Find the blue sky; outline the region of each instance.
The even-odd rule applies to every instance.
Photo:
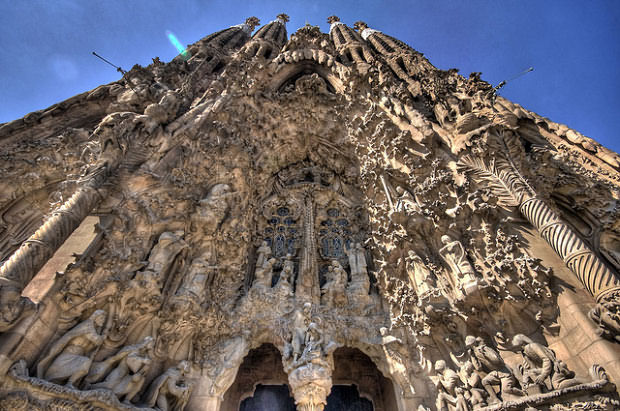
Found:
[[[243,22],[247,16],[256,15],[264,25],[282,11],[290,15],[289,34],[308,22],[328,31],[327,17],[336,14],[348,25],[362,19],[370,26],[400,39],[426,55],[434,65],[442,69],[457,68],[466,76],[473,71],[480,71],[484,80],[496,84],[531,66],[536,70],[511,82],[500,92],[503,96],[554,121],[565,124],[615,150],[620,152],[620,1],[527,0],[343,1],[238,1],[205,0],[197,1],[123,0],[34,0],[16,1],[2,0],[0,4],[0,36],[0,122],[9,121],[119,78],[117,71],[90,55],[95,51],[128,71],[134,64],[148,65],[155,55],[168,62],[177,53],[166,37],[166,30],[172,30],[183,44],[190,44],[215,31]]]

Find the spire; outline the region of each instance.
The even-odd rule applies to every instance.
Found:
[[[337,16],[331,16],[326,20],[330,25],[330,37],[338,52],[340,60],[345,64],[352,63],[366,63],[371,62],[373,58],[370,51],[358,34],[354,30],[343,23],[340,20]]]
[[[208,36],[201,40],[199,43],[204,44],[208,44],[217,48],[230,49],[239,47],[248,41],[253,30],[260,22],[258,18],[253,16],[246,19],[245,23],[229,27],[229,28],[219,31]]]
[[[367,24],[363,21],[359,21],[354,24],[354,28],[360,33],[361,37],[365,40],[377,51],[385,56],[404,52],[416,52],[412,48],[403,42],[380,31],[369,28]]]
[[[277,16],[277,18],[259,29],[254,36],[253,39],[261,39],[273,42],[279,50],[285,43],[287,38],[286,24],[289,20],[289,16],[282,13]]]
[[[286,22],[289,22],[289,16],[283,13],[278,15],[276,19],[260,28],[244,48],[242,52],[251,57],[260,56],[267,58],[271,58],[276,56],[287,40]]]
[[[354,24],[354,28],[359,32],[361,36],[373,50],[384,57],[386,62],[398,78],[405,82],[410,93],[415,97],[419,96],[424,92],[431,94],[435,93],[432,89],[424,85],[420,78],[423,72],[427,74],[437,70],[424,56],[403,42],[380,31],[369,28],[367,24],[363,21],[359,21]]]

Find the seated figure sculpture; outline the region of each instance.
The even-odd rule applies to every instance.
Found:
[[[93,358],[93,353],[103,342],[104,338],[102,330],[106,317],[106,312],[102,310],[97,310],[86,320],[75,326],[53,344],[48,353],[39,363],[37,367],[37,377],[52,382],[61,384],[66,382],[67,387],[72,388],[79,383],[82,378],[88,374]]]

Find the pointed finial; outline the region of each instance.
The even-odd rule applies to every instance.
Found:
[[[282,13],[278,15],[277,14],[277,19],[285,23],[289,21],[289,16],[286,14]]]
[[[327,20],[328,24],[332,24],[340,21],[339,17],[333,15],[327,18]]]
[[[251,17],[250,17],[245,20],[245,24],[250,27],[250,31],[253,31],[255,27],[259,25],[260,24],[260,20],[257,17],[253,16]]]
[[[359,32],[361,33],[364,30],[370,27],[364,22],[362,21],[357,21],[356,23],[355,21],[353,28]]]

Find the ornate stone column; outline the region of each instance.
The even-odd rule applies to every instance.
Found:
[[[520,204],[519,210],[537,229],[541,235],[579,279],[590,293],[598,299],[614,289],[620,287],[620,280],[594,253],[578,236],[552,209],[539,198],[533,197],[527,199]]]
[[[14,326],[21,316],[25,307],[33,305],[30,300],[21,296],[21,292],[36,274],[88,215],[104,196],[100,191],[110,172],[108,163],[104,163],[88,176],[83,185],[57,210],[44,223],[0,268],[0,309],[2,313],[0,320],[0,332],[5,332]]]
[[[596,298],[597,305],[590,313],[590,318],[599,325],[598,333],[606,338],[620,342],[620,280],[602,260],[582,241],[574,230],[570,227],[543,201],[536,197],[531,197],[524,200],[519,207],[520,211],[537,229],[541,235],[561,258],[582,283],[587,290]]]
[[[311,193],[306,191],[304,201],[304,211],[303,216],[304,220],[303,245],[300,262],[299,272],[296,289],[296,296],[303,301],[318,304],[320,303],[320,290],[318,282],[318,274],[316,246],[316,242],[314,228],[314,205]]]
[[[479,181],[487,183],[499,198],[498,204],[506,206],[516,206],[566,264],[582,283],[589,293],[595,297],[598,304],[589,315],[599,326],[598,333],[607,338],[620,342],[620,279],[593,251],[568,224],[561,219],[548,204],[538,198],[521,173],[516,164],[518,157],[522,155],[522,148],[517,136],[503,133],[489,139],[489,152],[493,153],[488,164],[484,159],[468,156],[462,157],[460,163],[469,172],[477,176]]]

